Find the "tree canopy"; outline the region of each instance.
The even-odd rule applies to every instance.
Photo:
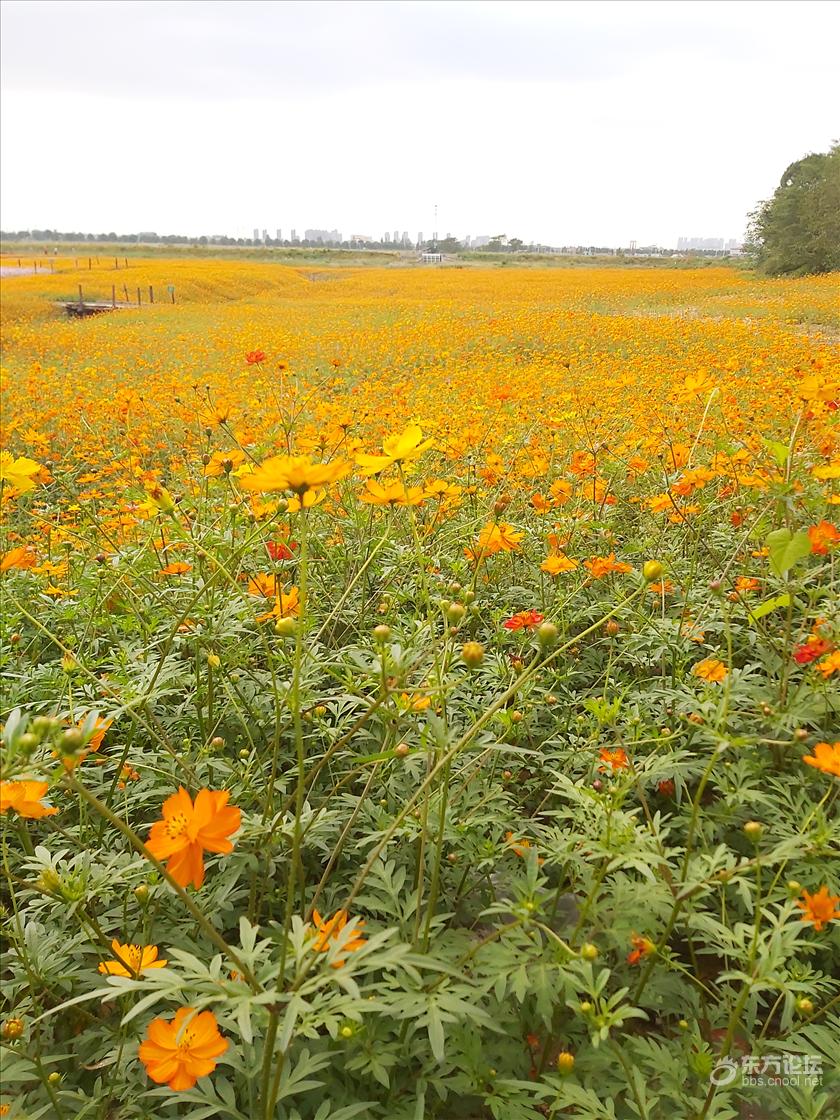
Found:
[[[809,155],[793,163],[786,169],[772,198],[761,203],[750,216],[749,239],[755,252],[759,266],[771,275],[798,275],[822,273],[840,269],[840,144],[834,144],[829,152]]]

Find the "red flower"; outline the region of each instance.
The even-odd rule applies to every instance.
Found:
[[[669,779],[666,779],[659,782],[657,786],[657,789],[660,795],[664,797],[673,797],[675,793],[675,784],[673,780]]]
[[[283,542],[269,541],[266,544],[267,551],[272,560],[276,561],[283,560],[287,560],[292,558],[292,553],[291,549],[295,546],[295,542],[290,542],[290,547]]]
[[[525,629],[534,630],[544,621],[544,616],[535,610],[527,610],[516,614],[502,624],[504,628],[513,631]]]
[[[254,350],[246,354],[246,362],[248,365],[261,364],[266,358],[266,354],[261,350]]]
[[[812,637],[807,642],[796,647],[793,652],[793,658],[796,663],[806,665],[811,663],[830,651],[832,647],[830,642],[825,639],[816,637]]]

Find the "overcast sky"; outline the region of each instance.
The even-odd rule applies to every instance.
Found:
[[[320,227],[379,236],[384,230],[432,233],[436,202],[439,234],[504,234],[556,244],[675,244],[678,235],[741,237],[749,209],[773,191],[787,163],[840,137],[837,71],[840,6],[829,1],[596,2],[457,0],[302,2],[6,0],[2,7],[2,228],[250,235],[253,229]]]

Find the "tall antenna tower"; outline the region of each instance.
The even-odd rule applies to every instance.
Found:
[[[433,250],[437,252],[438,244],[437,246],[438,236],[438,204],[435,202],[434,207],[433,240]]]

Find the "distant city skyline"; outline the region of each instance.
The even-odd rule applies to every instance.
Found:
[[[443,237],[434,232],[426,238],[421,230],[413,241],[407,231],[387,230],[379,234],[353,233],[346,236],[336,228],[331,229],[308,227],[299,236],[295,227],[290,229],[289,236],[284,238],[282,227],[276,227],[273,236],[267,227],[253,226],[249,234],[224,233],[208,234],[188,234],[183,231],[158,232],[76,231],[50,230],[50,227],[35,226],[25,230],[0,230],[5,238],[24,236],[38,242],[49,241],[52,232],[58,240],[69,240],[75,235],[103,240],[130,240],[137,242],[197,241],[209,244],[243,243],[253,245],[294,245],[357,246],[366,245],[411,249],[455,243],[465,249],[481,249],[496,243],[509,250],[528,248],[544,251],[561,251],[602,249],[606,251],[645,252],[660,250],[667,252],[740,252],[743,247],[743,239],[704,237],[678,237],[676,246],[652,242],[642,245],[634,238],[612,245],[598,241],[584,244],[572,241],[554,244],[538,239],[528,241],[514,236],[457,234],[447,232]]]
[[[742,237],[750,210],[772,193],[787,165],[810,151],[826,151],[837,134],[835,55],[840,33],[840,6],[807,0],[751,3],[488,0],[435,2],[168,0],[167,4],[118,0],[8,0],[3,4],[0,223],[4,229],[172,230],[196,237],[221,228],[249,238],[253,229],[319,228],[370,232],[457,229],[479,237],[499,232],[549,244],[674,245],[692,229],[729,240]]]

